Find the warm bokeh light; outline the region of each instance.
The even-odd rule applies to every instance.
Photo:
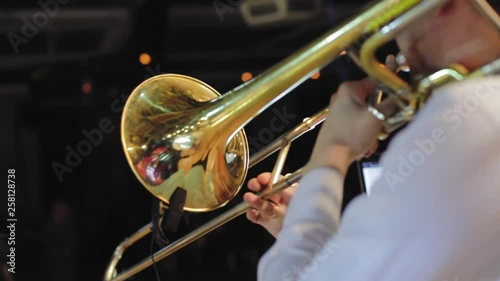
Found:
[[[320,76],[320,72],[317,72],[311,76],[311,79],[315,80],[319,78]]]
[[[83,84],[82,82],[81,91],[85,94],[89,94],[92,90],[92,84],[88,82],[84,82]]]
[[[248,72],[244,72],[241,77],[241,79],[244,83],[245,82],[253,78],[253,77],[252,73]]]
[[[145,65],[149,65],[151,62],[151,56],[147,53],[143,53],[139,56],[139,60],[141,64]]]

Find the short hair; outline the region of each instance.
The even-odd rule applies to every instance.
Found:
[[[498,0],[488,0],[487,2],[498,12],[500,12],[500,1]]]

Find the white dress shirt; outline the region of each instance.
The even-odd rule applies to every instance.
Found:
[[[486,78],[478,78],[449,85],[437,90],[412,123],[394,138],[380,161],[383,173],[374,186],[370,195],[362,194],[351,201],[341,216],[344,178],[333,169],[321,168],[304,175],[291,203],[282,228],[275,243],[262,258],[258,267],[258,281],[322,280],[343,281],[500,281],[500,76]]]

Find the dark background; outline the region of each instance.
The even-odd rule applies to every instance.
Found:
[[[150,221],[153,198],[138,182],[126,162],[120,140],[120,110],[114,110],[113,104],[122,105],[134,87],[147,78],[162,73],[178,73],[193,76],[207,83],[223,93],[241,84],[242,72],[251,72],[254,76],[281,60],[331,27],[337,25],[364,7],[369,1],[333,1],[289,0],[290,8],[285,18],[274,17],[267,25],[244,19],[239,9],[243,1],[104,0],[24,1],[2,0],[0,6],[0,138],[1,174],[7,177],[7,169],[16,169],[16,269],[15,280],[101,280],[110,257],[120,241]],[[249,222],[242,216],[158,264],[161,280],[197,280],[202,277],[209,280],[254,280],[258,260],[274,240],[263,228]],[[326,106],[331,95],[343,81],[362,78],[363,74],[349,59],[341,57],[322,70],[319,79],[309,79],[246,126],[247,136],[257,136],[262,128],[269,128],[269,120],[274,116],[273,109],[297,115],[285,128],[290,129],[306,117]],[[78,165],[58,179],[53,167],[55,162],[65,164],[68,146],[74,149],[85,137],[81,132],[99,128],[99,123],[104,117],[111,120],[115,130],[103,135],[103,139]],[[291,172],[305,164],[317,131],[313,131],[293,144],[285,172]],[[36,13],[44,13],[41,3],[57,3],[58,10],[28,38],[23,37],[24,17],[32,23]],[[243,191],[224,209],[208,213],[190,215],[181,223],[179,231],[172,239],[195,228],[240,201]],[[125,253],[120,270],[150,254],[150,236]],[[354,165],[346,184],[346,203],[361,190]],[[271,157],[249,171],[249,177],[271,170],[275,158]],[[155,280],[154,270],[150,268],[136,276],[134,280]],[[137,58],[146,51],[152,58],[150,65],[142,65]],[[12,32],[25,38],[15,48],[12,43]],[[6,202],[6,190],[2,186],[1,202]],[[259,8],[260,13],[270,12],[268,5]],[[1,207],[3,226],[6,208]],[[0,233],[7,232],[2,226]]]

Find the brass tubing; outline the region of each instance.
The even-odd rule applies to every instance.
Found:
[[[423,1],[419,0],[386,0],[380,2],[344,25],[330,30],[307,45],[246,83],[211,101],[212,106],[208,107],[201,115],[210,118],[211,128],[223,128],[228,132],[237,132],[272,104],[332,61],[350,46],[354,44],[375,26],[383,26]],[[235,114],[228,114],[228,107]]]
[[[107,281],[123,281],[135,275],[153,264],[153,260],[156,262],[174,253],[185,246],[209,233],[213,230],[228,222],[242,214],[251,207],[247,202],[241,202],[236,206],[217,217],[211,220],[199,228],[189,233],[189,234],[158,251],[151,257],[145,259],[120,274],[112,279],[104,279]],[[302,178],[302,169],[299,169],[284,179],[276,183],[273,189],[268,189],[264,192],[257,195],[260,197],[270,196],[290,186]]]
[[[116,273],[116,267],[118,263],[121,259],[123,254],[126,250],[129,247],[139,240],[141,239],[152,231],[152,223],[148,223],[148,224],[144,226],[136,232],[130,236],[124,239],[116,248],[113,254],[112,258],[107,267],[105,274],[104,281],[108,281],[112,279]]]
[[[319,124],[323,122],[326,118],[328,112],[328,108],[324,108],[319,112],[312,116],[303,120],[302,123],[275,140],[273,142],[251,156],[249,162],[249,166],[251,167],[257,164],[261,161],[266,158],[273,153],[283,146],[283,145],[296,139],[303,135],[305,133],[315,128]]]
[[[304,119],[302,123],[297,126],[293,129],[281,136],[263,149],[256,153],[250,158],[249,165],[251,167],[255,165],[263,159],[267,157],[285,145],[290,143],[305,133],[315,128],[315,126],[324,121],[328,112],[328,108],[325,108],[313,116]],[[123,280],[120,273],[119,278],[112,279],[116,270],[116,266],[127,248],[140,239],[151,232],[152,226],[151,222],[132,235],[123,240],[120,245],[116,248],[111,260],[109,263],[105,273],[104,281],[114,281]],[[276,190],[274,183],[272,188],[277,192],[283,188]],[[267,193],[262,196],[267,196],[275,193]],[[137,269],[139,273],[143,269]]]
[[[270,189],[272,189],[275,183],[278,182],[280,176],[282,172],[291,144],[289,141],[285,146],[281,148],[278,156],[273,170],[271,176],[271,180],[268,187]]]

